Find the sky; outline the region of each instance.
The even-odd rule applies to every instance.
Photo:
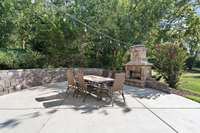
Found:
[[[196,10],[198,15],[200,15],[200,8],[196,8],[198,9]]]

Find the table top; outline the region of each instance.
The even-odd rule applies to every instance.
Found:
[[[92,82],[99,83],[112,82],[114,81],[114,79],[106,77],[99,76],[93,75],[86,75],[85,77],[84,75],[84,80]]]

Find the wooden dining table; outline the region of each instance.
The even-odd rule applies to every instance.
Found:
[[[114,79],[107,77],[98,76],[94,75],[85,75],[84,78],[85,81],[95,83],[97,84],[101,84],[110,83],[114,81]]]
[[[99,92],[101,91],[99,89],[103,88],[105,89],[106,88],[104,87],[108,88],[108,92],[109,91],[109,87],[107,87],[106,86],[109,86],[113,83],[114,79],[107,77],[98,76],[94,75],[85,75],[84,78],[84,80],[90,84],[90,85],[94,87],[94,89],[95,90],[92,90],[96,93],[97,99],[101,100],[102,98],[102,97]],[[95,89],[95,88],[99,88],[97,89]]]

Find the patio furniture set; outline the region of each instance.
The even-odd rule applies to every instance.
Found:
[[[121,95],[123,99],[123,100],[125,104],[125,99],[123,91],[123,86],[125,79],[125,73],[115,73],[115,77],[114,79],[109,77],[104,77],[104,73],[103,76],[91,75],[84,75],[83,71],[80,68],[77,73],[74,73],[73,69],[71,68],[67,70],[67,78],[68,84],[66,93],[69,95],[70,90],[73,91],[73,97],[77,97],[81,94],[85,95],[84,96],[83,101],[85,102],[86,99],[88,95],[95,95],[99,100],[103,98],[105,96],[110,98],[113,107],[113,100],[115,92],[119,92]]]

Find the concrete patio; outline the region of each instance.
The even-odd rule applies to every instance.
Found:
[[[102,101],[98,101],[92,97],[87,97],[86,102],[82,102],[82,96],[76,99],[71,96],[65,97],[64,92],[67,84],[63,82],[44,86],[35,87],[18,92],[2,96],[0,96],[0,133],[74,133],[146,133],[172,133],[176,132],[185,133],[200,133],[200,104],[179,96],[172,94],[166,94],[155,90],[147,89],[142,89],[128,86],[124,86],[127,105],[123,104],[121,97],[117,98],[113,108],[108,102]]]

